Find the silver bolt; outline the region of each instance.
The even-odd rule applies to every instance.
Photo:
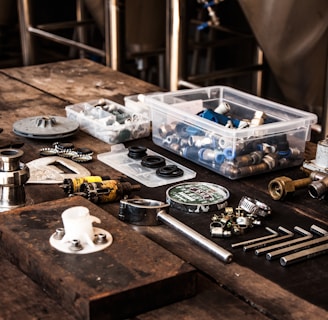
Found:
[[[97,234],[95,236],[95,241],[94,239],[95,244],[102,244],[107,243],[107,239],[106,234],[102,233]]]
[[[71,242],[71,244],[69,248],[72,251],[79,251],[83,249],[83,248],[79,240],[75,239],[74,238]]]
[[[64,228],[57,228],[54,236],[54,239],[59,240],[60,240],[64,237],[65,233],[65,232]]]

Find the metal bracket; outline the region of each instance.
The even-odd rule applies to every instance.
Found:
[[[86,168],[79,164],[69,159],[55,156],[40,158],[27,163],[25,164],[29,167],[30,173],[30,177],[27,183],[30,184],[34,183],[37,184],[56,184],[63,183],[64,179],[73,179],[75,178],[89,176],[90,172]]]

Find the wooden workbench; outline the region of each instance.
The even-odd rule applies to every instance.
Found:
[[[140,233],[189,264],[198,271],[198,282],[197,291],[194,297],[136,315],[136,319],[240,319],[323,319],[328,317],[327,272],[328,262],[327,256],[318,257],[287,268],[240,250],[231,250],[231,243],[240,241],[237,239],[214,239],[216,243],[231,251],[234,256],[233,263],[225,264],[180,234],[165,225],[150,227],[132,227],[130,231]],[[116,72],[91,61],[82,59],[20,68],[0,69],[0,115],[2,132],[0,136],[0,142],[22,140],[24,155],[22,161],[29,162],[39,157],[39,148],[49,146],[48,141],[17,137],[12,131],[12,126],[15,121],[27,117],[41,115],[52,115],[65,116],[65,105],[102,98],[106,98],[122,104],[124,96],[140,93],[159,91],[159,88],[121,73]],[[313,224],[328,229],[328,202],[311,199],[305,190],[300,190],[289,200],[276,202],[271,199],[267,190],[268,181],[283,174],[295,178],[303,177],[304,173],[296,168],[235,181],[229,180],[186,160],[180,158],[154,145],[149,137],[137,142],[197,172],[196,181],[209,181],[226,187],[231,193],[228,205],[235,206],[244,194],[265,202],[271,206],[273,213],[268,225],[275,228],[281,225],[291,229],[297,225],[306,229]],[[0,319],[17,318],[17,313],[24,318],[54,319],[62,316],[66,319],[72,318],[53,296],[46,296],[41,287],[22,272],[11,254],[2,253],[0,261],[1,269],[6,271],[6,277],[2,277],[0,283]],[[29,205],[41,205],[46,202],[59,201],[65,197],[61,188],[57,185],[26,185],[26,192]],[[69,139],[75,146],[90,148],[97,154],[109,151],[111,146],[81,132]],[[93,161],[84,165],[94,175],[109,175],[113,178],[120,177],[120,173],[99,161],[94,157]],[[148,198],[151,193],[153,199],[165,201],[165,192],[168,186],[149,188],[143,186],[137,196]],[[183,220],[202,234],[208,233],[209,220],[189,221],[192,219],[176,215]],[[118,211],[118,203],[98,205],[117,219]],[[314,158],[315,148],[309,144],[306,156]],[[134,145],[133,141],[124,145]]]

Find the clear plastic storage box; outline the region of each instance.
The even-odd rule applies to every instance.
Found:
[[[115,144],[148,136],[150,135],[150,119],[143,114],[135,111],[135,109],[131,109],[106,99],[101,99],[70,105],[65,107],[67,117],[77,121],[81,130],[109,144]]]
[[[204,88],[183,90],[146,96],[145,101],[152,109],[152,137],[154,143],[232,180],[302,164],[304,156],[305,142],[310,139],[311,125],[317,122],[317,115],[296,109],[245,93],[238,90],[223,86],[214,86]]]

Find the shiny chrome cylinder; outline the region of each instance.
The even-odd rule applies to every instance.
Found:
[[[21,163],[20,160],[23,155],[23,151],[15,149],[1,149],[0,152],[0,211],[5,211],[9,210],[13,208],[24,206],[26,201],[25,196],[25,190],[24,186],[30,176],[29,169],[26,165]]]

